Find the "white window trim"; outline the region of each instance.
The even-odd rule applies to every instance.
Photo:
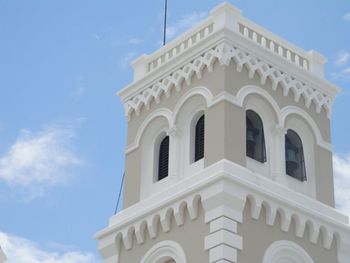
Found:
[[[272,129],[276,126],[277,120],[277,115],[271,103],[263,97],[256,94],[252,94],[248,97],[246,97],[245,106],[245,114],[249,110],[256,112],[260,118],[262,122],[264,131],[264,135],[266,155],[266,162],[262,163],[256,160],[246,156],[247,168],[254,172],[260,173],[261,174],[268,178],[271,177],[271,173],[273,162],[275,162],[275,152],[274,152],[276,145],[274,144],[278,143],[273,136]]]
[[[267,249],[263,259],[263,263],[314,263],[314,262],[307,252],[300,246],[297,244],[293,242],[285,240],[281,240],[275,242],[270,245],[268,249]]]
[[[173,241],[167,240],[158,243],[151,248],[143,257],[140,262],[141,263],[163,263],[169,260],[173,260],[177,263],[185,263],[187,262],[185,253],[181,246],[177,243]]]
[[[297,179],[287,175],[285,167],[285,156],[284,159],[284,175],[280,178],[289,188],[307,195],[313,198],[316,198],[316,187],[315,164],[314,158],[315,154],[317,154],[315,146],[315,139],[314,135],[307,122],[303,119],[296,115],[292,115],[286,120],[285,127],[285,131],[290,129],[297,133],[300,138],[301,139],[304,153],[305,164],[306,174],[307,180],[302,182]],[[285,153],[285,143],[283,143],[283,148],[283,153]],[[285,135],[284,134],[283,142],[284,142]]]

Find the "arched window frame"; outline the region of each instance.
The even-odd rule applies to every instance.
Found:
[[[195,127],[194,149],[194,162],[204,158],[205,142],[205,116],[206,115],[202,114],[197,121]]]
[[[254,111],[249,108],[246,112],[246,155],[251,158],[262,163],[264,163],[267,161],[265,139],[263,122],[260,116]]]
[[[287,240],[279,240],[271,244],[266,251],[263,259],[263,263],[315,263],[310,256],[302,247],[295,243]]]
[[[306,167],[305,162],[304,149],[302,140],[297,132],[291,129],[288,129],[285,135],[285,164],[286,174],[302,182],[307,181]]]
[[[165,240],[154,245],[143,257],[140,262],[141,263],[162,263],[166,262],[170,260],[173,260],[178,263],[187,263],[187,261],[185,253],[182,247],[177,243],[173,241],[167,240]]]
[[[169,173],[169,157],[170,141],[170,137],[167,135],[163,134],[160,138],[159,143],[156,144],[155,151],[155,156],[157,156],[157,158],[155,158],[155,164],[156,170],[155,168],[156,174],[154,182],[155,181],[160,181],[168,177]],[[167,166],[165,167],[162,166]]]

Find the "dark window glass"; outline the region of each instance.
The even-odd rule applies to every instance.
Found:
[[[286,169],[286,174],[301,181],[306,181],[307,179],[306,175],[305,162],[302,142],[300,138],[297,133],[292,130],[288,130],[286,135],[285,136],[285,149]]]
[[[158,173],[158,181],[163,179],[168,176],[168,172],[169,156],[169,136],[166,136],[162,141],[159,148],[159,154]]]
[[[266,162],[266,151],[264,133],[263,124],[261,119],[257,113],[251,110],[247,110],[246,115],[246,155],[251,158],[263,163]]]
[[[204,130],[205,122],[204,115],[202,115],[197,122],[196,126],[195,127],[195,162],[203,158],[204,156],[204,136],[205,128]]]

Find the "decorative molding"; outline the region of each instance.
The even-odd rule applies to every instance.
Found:
[[[320,129],[319,128],[313,118],[306,112],[300,108],[295,106],[286,106],[281,110],[280,115],[281,121],[280,126],[285,127],[286,127],[286,121],[288,117],[294,114],[299,116],[303,118],[306,122],[309,126],[310,125],[313,131],[317,144],[321,147],[327,150],[332,151],[332,145],[329,143],[323,140]]]
[[[199,56],[180,68],[170,73],[149,87],[144,89],[139,93],[124,101],[125,112],[128,119],[134,111],[138,116],[142,107],[149,108],[152,101],[159,103],[163,93],[169,97],[173,88],[179,91],[182,89],[182,83],[186,82],[187,86],[191,84],[192,75],[196,75],[198,79],[201,79],[202,73],[205,68],[210,72],[213,70],[213,65],[217,60],[223,66],[228,66],[232,60],[236,65],[236,70],[240,73],[245,66],[249,73],[249,78],[253,78],[257,73],[260,78],[260,81],[263,86],[268,78],[272,83],[272,90],[276,90],[280,86],[283,90],[283,95],[287,97],[290,92],[293,93],[295,102],[299,102],[301,97],[303,97],[307,108],[314,104],[316,108],[316,112],[320,113],[323,107],[330,117],[333,100],[332,96],[306,84],[295,77],[267,63],[229,43],[225,42],[219,44],[203,53]]]
[[[258,195],[248,195],[247,198],[249,201],[251,209],[250,212],[251,218],[257,220],[260,216],[262,209],[264,209],[266,214],[265,221],[267,225],[271,226],[275,225],[277,216],[279,216],[280,220],[280,227],[283,232],[289,232],[292,221],[295,223],[295,236],[302,238],[305,236],[305,232],[308,231],[310,243],[316,244],[321,237],[321,234],[323,242],[322,244],[325,249],[330,249],[333,241],[336,236],[336,231],[333,227],[327,226],[322,223],[315,217],[309,216],[299,212],[298,209],[292,209],[279,204],[271,200],[263,199]]]
[[[209,262],[212,263],[219,262],[236,263],[238,251],[243,249],[243,239],[237,232],[237,223],[242,223],[243,219],[243,211],[246,200],[244,193],[240,191],[234,185],[230,185],[228,182],[220,181],[204,190],[202,196],[202,202],[205,214],[205,222],[209,224],[210,228],[210,233],[205,237],[204,244],[205,250],[209,251]]]
[[[169,232],[171,229],[171,221],[173,220],[177,226],[182,226],[185,221],[185,214],[186,212],[191,220],[195,220],[198,218],[200,199],[200,195],[191,195],[162,209],[159,210],[154,213],[124,227],[111,236],[113,236],[112,241],[113,245],[110,244],[105,247],[100,247],[100,251],[102,255],[105,255],[104,250],[109,247],[114,247],[115,249],[114,255],[112,258],[114,263],[119,263],[119,258],[121,246],[122,244],[125,250],[130,250],[134,247],[133,240],[139,245],[145,244],[145,235],[148,235],[152,239],[157,238],[159,234],[158,230],[165,233]],[[141,262],[158,262],[158,256],[165,256],[165,252],[169,251],[176,252],[173,250],[176,246],[170,246],[170,251],[168,245],[166,250],[155,251],[155,248],[160,247],[164,247],[159,244],[147,254]],[[184,254],[180,253],[180,250],[176,249],[179,254],[174,253],[169,255],[178,262],[185,262],[187,261],[182,261]],[[157,261],[148,261],[152,259]]]
[[[274,109],[278,123],[276,123],[276,127],[284,128],[287,117],[292,114],[296,114],[305,119],[306,122],[309,123],[313,131],[317,144],[321,147],[329,151],[332,151],[332,145],[323,139],[319,128],[315,122],[309,114],[303,110],[295,106],[287,106],[281,109],[269,93],[259,86],[251,85],[246,85],[241,88],[235,96],[227,92],[223,92],[214,97],[210,90],[206,87],[202,86],[198,86],[191,89],[180,98],[175,107],[173,112],[166,108],[161,108],[156,110],[147,116],[138,129],[133,142],[126,147],[126,154],[127,154],[135,150],[139,147],[142,135],[148,125],[154,120],[159,117],[164,117],[168,122],[169,126],[169,130],[176,128],[177,117],[182,107],[187,100],[194,96],[202,96],[205,100],[207,104],[207,107],[211,107],[224,100],[229,102],[237,106],[242,107],[247,96],[253,94],[263,97],[271,106]]]
[[[281,263],[279,262],[288,263],[314,263],[314,262],[310,256],[302,247],[295,243],[290,241],[284,240],[279,240],[281,241],[277,241],[270,245],[268,249],[267,249],[263,259],[263,263]]]
[[[256,219],[260,217],[263,208],[266,212],[266,224],[275,225],[277,215],[281,220],[281,230],[286,232],[290,230],[291,221],[295,224],[295,236],[302,238],[308,236],[311,243],[317,243],[320,239],[324,248],[329,250],[335,239],[339,251],[339,255],[342,259],[341,263],[349,262],[348,252],[350,241],[350,229],[347,222],[347,218],[331,208],[307,197],[252,173],[245,168],[226,160],[224,160],[204,169],[199,173],[183,180],[169,188],[166,191],[150,197],[112,217],[108,228],[100,232],[96,237],[99,241],[99,249],[104,258],[112,258],[111,262],[118,262],[121,246],[129,250],[135,245],[133,241],[140,245],[144,243],[146,233],[153,240],[160,234],[156,231],[170,232],[171,220],[178,226],[183,225],[186,212],[191,220],[196,220],[198,216],[199,206],[203,206],[205,218],[205,222],[209,224],[210,230],[205,242],[205,249],[212,250],[212,259],[224,254],[234,263],[234,251],[241,249],[241,238],[236,232],[237,223],[242,223],[243,218],[242,213],[245,203],[249,200],[252,218]],[[308,230],[308,235],[304,234]]]
[[[187,262],[185,253],[182,247],[177,243],[173,241],[167,240],[158,243],[151,248],[144,256],[141,260],[140,263],[162,263],[172,259],[176,262],[182,263],[186,263]]]

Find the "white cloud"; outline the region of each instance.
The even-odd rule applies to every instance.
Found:
[[[350,216],[350,190],[349,192],[350,186],[350,153],[346,156],[341,156],[337,154],[334,154],[333,159],[335,186],[335,190],[336,204],[337,208],[346,214]]]
[[[202,20],[207,16],[207,12],[194,12],[192,13],[187,15],[182,18],[174,24],[167,27],[167,34],[166,34],[168,39],[172,39],[173,38],[182,32],[192,27],[198,23]]]
[[[338,72],[335,72],[331,73],[331,77],[335,80],[346,81],[350,81],[350,66],[347,67],[343,69]]]
[[[39,245],[30,240],[0,232],[0,244],[8,259],[6,262],[9,263],[95,263],[99,262],[96,258],[92,253],[77,251],[60,252],[56,251],[46,251],[38,246]]]
[[[124,69],[125,69],[129,67],[132,60],[136,58],[137,54],[137,53],[133,51],[128,53],[121,59],[120,63],[120,67]]]
[[[73,150],[71,144],[72,140],[75,135],[74,125],[69,125],[67,122],[48,126],[38,133],[34,133],[28,130],[21,130],[17,139],[14,144],[10,146],[8,150],[0,159],[0,180],[4,181],[15,189],[24,192],[31,199],[43,195],[47,187],[65,182],[72,176],[71,169],[83,163]]]
[[[343,17],[344,20],[346,21],[350,21],[350,12],[348,13],[346,13]]]
[[[348,63],[350,59],[350,53],[345,51],[340,51],[337,55],[337,57],[335,61],[335,64],[339,66],[340,66],[344,65]]]

